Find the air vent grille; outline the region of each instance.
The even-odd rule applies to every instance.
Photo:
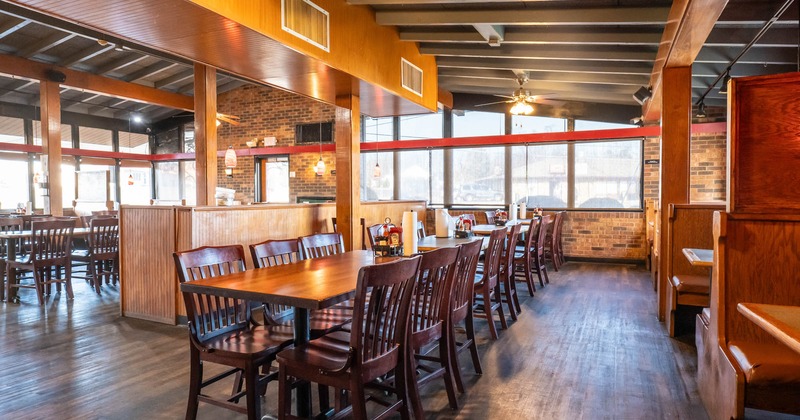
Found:
[[[282,29],[322,49],[329,53],[329,13],[309,0],[281,0],[282,10]]]
[[[401,59],[402,87],[422,97],[423,77],[423,71],[418,67],[414,65],[405,59]]]

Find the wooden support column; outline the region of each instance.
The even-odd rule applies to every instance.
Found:
[[[360,167],[360,103],[359,96],[352,95],[337,97],[335,119],[336,165],[336,207],[337,229],[343,236],[346,250],[353,250],[360,235]]]
[[[215,194],[217,183],[217,128],[216,124],[217,102],[216,70],[205,65],[194,64],[194,83],[195,135],[196,165],[196,206],[203,206],[216,205]]]
[[[40,80],[40,117],[42,136],[42,164],[43,174],[47,182],[49,195],[43,196],[44,213],[59,216],[63,215],[62,185],[61,174],[62,151],[61,146],[61,122],[60,89],[59,83],[47,80]]]
[[[663,82],[662,117],[661,122],[662,130],[660,160],[660,206],[659,219],[661,235],[658,283],[658,319],[664,320],[666,308],[666,294],[669,290],[667,286],[669,279],[668,266],[672,256],[666,244],[670,204],[688,204],[690,197],[689,181],[690,169],[691,107],[691,66],[664,68],[662,78]]]

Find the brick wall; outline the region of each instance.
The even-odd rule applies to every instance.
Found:
[[[563,245],[565,255],[569,257],[616,259],[628,260],[643,260],[647,252],[644,245],[645,229],[644,213],[640,212],[568,212],[565,218],[563,232]]]
[[[690,172],[690,183],[691,193],[690,198],[692,202],[717,201],[724,201],[726,197],[726,133],[708,133],[692,136],[691,147]]]
[[[277,138],[277,146],[294,146],[295,126],[299,124],[334,121],[336,107],[277,89],[254,85],[247,85],[224,93],[218,95],[218,108],[219,112],[240,117],[241,125],[235,126],[225,123],[218,127],[218,150],[226,150],[230,144],[236,149],[247,148],[246,141],[272,136]],[[335,176],[330,175],[330,171],[335,169],[335,153],[323,153],[323,160],[326,164],[326,175],[318,176],[311,170],[320,157],[319,153],[307,153],[290,156],[289,170],[295,172],[295,177],[290,179],[290,201],[295,202],[297,196],[335,196]],[[254,157],[239,157],[232,177],[224,177],[224,163],[222,158],[218,158],[218,187],[236,189],[237,199],[245,203],[255,201]]]

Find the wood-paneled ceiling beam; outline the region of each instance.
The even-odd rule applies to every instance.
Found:
[[[584,25],[588,26],[605,25],[662,25],[669,11],[666,7],[607,7],[605,8],[541,9],[528,8],[509,10],[416,10],[410,11],[404,10],[376,11],[376,21],[382,25],[404,26],[447,25],[473,25],[477,23],[500,25],[524,25],[528,26],[547,25]]]
[[[4,38],[31,23],[31,21],[23,19],[22,20],[14,18],[12,18],[0,25],[0,39]]]
[[[69,40],[76,36],[75,34],[60,32],[56,32],[36,42],[17,52],[17,56],[24,58],[29,58],[33,56],[56,46]]]
[[[474,3],[508,3],[508,0],[347,0],[347,3],[353,5],[415,5],[438,4],[451,4]],[[521,2],[530,2],[530,3],[546,1],[552,1],[550,0],[517,0]]]
[[[46,71],[51,70],[63,73],[66,77],[66,81],[62,84],[76,89],[98,93],[118,98],[123,98],[141,102],[145,102],[185,110],[193,110],[193,101],[191,97],[177,94],[141,85],[78,71],[12,56],[4,56],[0,63],[0,74],[14,75],[30,79],[39,80],[46,79]]]
[[[625,28],[590,28],[583,30],[570,28],[506,27],[503,39],[503,44],[544,44],[567,45],[575,44],[598,45],[635,45],[658,46],[661,36],[661,28],[649,30],[639,28],[635,31],[621,31]],[[460,31],[455,28],[445,31],[436,31],[420,29],[401,29],[399,36],[403,40],[419,42],[458,43],[486,43],[482,36],[474,31]]]
[[[91,59],[108,51],[112,50],[114,46],[109,44],[104,46],[99,44],[91,46],[93,47],[80,50],[64,58],[57,63],[60,66],[65,67],[69,67]]]
[[[501,69],[513,70],[518,69],[533,71],[574,72],[601,73],[636,74],[650,75],[652,70],[652,64],[645,62],[586,61],[582,60],[569,61],[541,59],[505,58],[496,57],[490,58],[460,57],[455,56],[451,57],[437,57],[437,64],[440,69],[445,68]]]
[[[659,120],[661,115],[662,89],[662,69],[666,67],[679,67],[692,65],[729,0],[674,0],[670,12],[650,79],[650,86],[652,90],[652,97],[643,104],[642,115],[645,121],[650,122]]]
[[[586,48],[576,48],[534,45],[525,46],[517,45],[505,46],[498,48],[486,46],[462,46],[450,44],[436,44],[422,43],[420,47],[420,53],[441,56],[473,57],[492,58],[544,59],[555,60],[583,60],[606,61],[653,62],[654,49],[639,46],[637,51],[630,48],[598,47]]]

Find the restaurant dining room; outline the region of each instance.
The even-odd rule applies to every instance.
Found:
[[[0,419],[263,419],[320,418],[485,419],[800,419],[800,96],[800,7],[795,0],[635,0],[467,1],[443,0],[106,0],[1,0],[0,5],[0,402]]]

